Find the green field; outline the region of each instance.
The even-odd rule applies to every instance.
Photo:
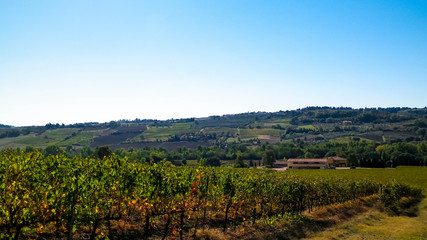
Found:
[[[398,240],[427,239],[427,198],[424,198],[419,204],[408,209],[409,215],[404,214],[400,215],[390,215],[383,211],[372,209],[364,213],[354,216],[350,219],[323,231],[311,233],[304,239],[311,240],[343,239],[392,240]],[[405,183],[423,189],[426,196],[427,192],[427,167],[399,167],[395,169],[366,169],[321,171],[317,170],[311,171],[292,171],[292,173],[300,176],[345,177],[365,179],[371,179],[375,181],[384,182],[394,180],[401,183]]]
[[[229,138],[225,141],[228,143],[235,143],[239,142],[239,138],[237,137],[233,137]]]
[[[198,160],[187,160],[187,165],[190,166],[195,167],[199,166],[199,164]]]
[[[103,131],[104,130],[90,130],[88,131],[83,131],[79,133],[75,136],[68,139],[60,142],[58,145],[62,146],[77,145],[82,146],[86,146],[90,145],[91,140],[96,137],[100,135]]]
[[[195,125],[192,123],[175,123],[170,126],[164,127],[157,127],[149,126],[147,130],[143,133],[139,135],[134,138],[136,140],[140,140],[142,134],[144,142],[145,141],[153,141],[160,140],[164,141],[169,139],[169,137],[176,135],[189,134],[193,134],[197,132],[198,130],[192,127]]]
[[[41,134],[35,134],[33,133],[12,138],[6,138],[0,139],[0,147],[3,148],[9,147],[12,148],[29,146],[38,147],[45,147],[49,145],[53,145],[66,146],[73,145],[88,146],[93,138],[100,135],[103,130],[97,130],[81,131],[80,133],[80,128],[59,128],[52,130],[47,130]]]
[[[21,136],[10,138],[4,138],[0,139],[0,148],[11,148],[24,147],[27,145],[19,142],[24,141],[28,138],[32,138],[34,135],[35,134],[30,134],[28,135]]]
[[[335,143],[347,143],[351,142],[354,137],[339,137],[337,138],[331,139],[330,142]],[[361,137],[356,137],[360,139],[360,141],[372,142],[376,142],[375,141]]]
[[[312,125],[300,125],[302,126],[298,126],[297,129],[302,129],[311,130],[315,131],[317,129]]]
[[[228,134],[234,136],[238,132],[236,128],[222,127],[208,127],[210,128],[205,128],[203,129],[203,133],[207,134],[211,134],[215,133],[218,136],[223,136]]]
[[[427,190],[427,167],[396,167],[398,168],[376,169],[371,168],[361,169],[335,170],[290,170],[286,171],[286,174],[308,177],[340,178],[359,179],[365,179],[369,180],[383,183],[388,182],[394,180],[400,183],[405,183],[422,189]]]
[[[50,138],[46,135],[40,135],[30,134],[25,137],[18,140],[15,142],[17,143],[25,145],[29,145],[31,146],[38,147],[45,146],[49,144],[54,144],[59,140],[53,141],[52,142],[52,138]]]
[[[416,216],[390,216],[383,212],[379,211],[372,211],[358,215],[346,222],[320,232],[310,234],[303,240],[318,240],[341,239],[346,239],[357,240],[361,239],[368,240],[416,240],[427,239],[427,199],[425,198],[418,206],[419,210],[416,214]]]
[[[284,119],[280,119],[269,122],[265,122],[262,126],[263,127],[270,128],[274,126],[278,126],[278,125],[284,129],[288,127],[292,126],[290,118],[286,118]]]
[[[255,129],[240,129],[240,137],[243,139],[257,138],[258,136],[263,135],[269,135],[275,137],[280,137],[282,133],[283,135],[284,130],[283,130],[268,128]]]
[[[78,128],[59,128],[57,129],[51,130],[47,130],[41,134],[40,135],[32,134],[28,135],[17,140],[16,143],[24,145],[28,145],[36,147],[44,147],[48,145],[52,145],[60,143],[60,142],[65,140],[65,138],[70,137],[71,137],[73,133],[77,134],[80,129]]]
[[[271,128],[279,126],[280,127],[283,129],[288,128],[286,127],[292,126],[290,118],[286,118],[284,119],[280,119],[265,121],[266,122],[260,121],[256,121],[248,126],[248,127],[253,128],[258,128],[256,129],[265,128]]]

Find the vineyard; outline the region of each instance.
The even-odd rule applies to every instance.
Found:
[[[422,190],[393,182],[371,181],[360,178],[348,178],[336,176],[325,177],[308,175],[304,176],[261,169],[208,168],[176,167],[168,162],[150,163],[134,163],[114,155],[103,159],[75,157],[71,159],[61,155],[47,157],[38,152],[25,153],[10,150],[0,152],[0,231],[1,239],[149,239],[182,239],[195,238],[197,230],[208,227],[229,231],[237,226],[248,226],[261,222],[268,223],[277,219],[285,219],[290,223],[301,220],[301,212],[318,207],[378,194],[384,203],[392,205],[403,196],[420,196]]]

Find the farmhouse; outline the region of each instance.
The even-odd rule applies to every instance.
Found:
[[[288,165],[288,169],[325,169],[329,168],[329,166],[328,159],[290,159],[287,161]]]
[[[280,168],[287,167],[287,163],[288,165],[287,161],[285,161],[277,160],[276,162],[275,160],[274,167],[276,168]]]
[[[328,162],[329,166],[340,167],[347,167],[347,159],[341,157],[335,156],[328,158]]]

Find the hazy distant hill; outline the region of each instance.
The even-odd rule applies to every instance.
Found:
[[[257,145],[265,142],[274,143],[289,141],[305,141],[311,143],[318,143],[328,141],[340,141],[348,137],[384,142],[404,141],[415,142],[427,139],[427,108],[418,109],[402,108],[354,109],[348,108],[310,107],[291,111],[267,112],[257,112],[199,118],[182,119],[162,121],[154,120],[127,120],[113,121],[106,123],[81,123],[69,125],[49,124],[45,126],[19,127],[13,127],[0,124],[0,148],[33,146],[34,147],[45,147],[49,145],[56,145],[64,147],[80,148],[84,146],[89,146],[93,147],[107,145],[112,149],[123,148],[140,148],[157,146],[169,149],[176,149],[183,146],[193,148],[202,145],[227,145],[233,143],[246,143],[250,145]]]
[[[12,126],[1,124],[0,123],[0,128],[11,128]]]

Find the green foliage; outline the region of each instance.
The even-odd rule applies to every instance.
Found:
[[[62,146],[75,145],[88,147],[93,139],[98,136],[104,131],[101,130],[84,130],[80,131],[74,132],[64,138],[62,142],[61,140],[58,144]]]
[[[266,150],[272,151],[276,159],[305,158],[324,158],[332,156],[340,156],[348,159],[348,165],[361,167],[378,168],[404,166],[423,166],[427,165],[427,142],[423,141],[416,144],[412,143],[399,142],[393,143],[379,143],[356,138],[350,138],[345,141],[326,142],[317,144],[308,144],[302,141],[286,142],[277,145],[265,143],[255,147],[248,147],[248,144],[242,143],[238,143],[221,146],[214,145],[210,146],[200,146],[194,149],[183,147],[175,151],[169,151],[164,148],[147,147],[143,149],[119,149],[114,152],[121,157],[126,157],[133,162],[140,162],[151,161],[158,162],[165,160],[172,162],[178,162],[184,159],[190,161],[194,160],[198,161],[201,158],[207,158],[207,166],[221,166],[220,162],[225,160],[232,161],[236,160],[238,152],[244,160],[262,160]],[[57,154],[61,153],[70,156],[76,156],[75,149],[70,147],[64,150],[56,145],[47,147],[47,154]],[[79,154],[84,157],[92,156],[93,152],[89,147],[82,147]],[[34,147],[28,146],[28,151],[33,151]]]
[[[193,123],[188,122],[190,123],[175,123],[169,126],[155,127],[157,126],[150,126],[147,131],[146,131],[142,134],[144,142],[145,141],[153,141],[160,140],[165,141],[172,137],[176,135],[189,134],[195,133],[196,131],[193,127]],[[140,137],[137,138],[141,139]]]
[[[51,155],[57,155],[66,153],[58,146],[56,145],[51,145],[47,147],[46,147],[44,151],[46,156]]]
[[[246,167],[245,162],[244,164],[243,158],[241,153],[238,153],[235,161],[234,166],[236,168],[242,168]]]
[[[211,156],[213,157],[208,157],[207,160],[207,166],[216,167],[222,166],[221,165],[221,163],[219,158],[215,156]]]
[[[301,129],[312,130],[313,131],[317,129],[312,125],[300,125],[302,126],[298,126],[297,129]]]
[[[204,167],[206,167],[208,165],[207,160],[206,158],[201,158],[199,161],[199,166]]]
[[[92,156],[93,156],[94,152],[92,148],[88,147],[84,147],[82,148],[80,153],[82,158],[86,158]],[[124,157],[123,155],[122,157]]]
[[[26,146],[25,151],[27,153],[34,152],[35,150],[35,148],[31,146]]]
[[[380,194],[380,198],[385,207],[393,212],[398,214],[402,209],[400,202],[401,198],[411,198],[422,199],[422,190],[419,188],[412,188],[405,184],[396,182],[395,180],[390,183],[386,184],[381,187]]]
[[[310,178],[308,177],[331,178],[344,178],[352,180],[369,180],[377,182],[386,183],[393,181],[410,185],[410,186],[418,188],[426,189],[427,175],[427,167],[411,167],[403,166],[405,167],[389,168],[363,168],[344,170],[307,170],[289,171],[285,171],[285,174],[294,176],[303,177]]]
[[[6,131],[0,132],[0,138],[15,137],[19,136],[20,135],[20,131],[13,129],[12,130],[8,130]]]
[[[108,157],[112,155],[112,151],[110,150],[108,146],[100,146],[95,149],[94,156],[95,156],[99,159],[104,159],[102,158]]]
[[[267,150],[266,152],[265,150],[262,160],[262,164],[267,167],[273,167],[274,163],[275,163],[276,159],[274,152],[271,150]]]

